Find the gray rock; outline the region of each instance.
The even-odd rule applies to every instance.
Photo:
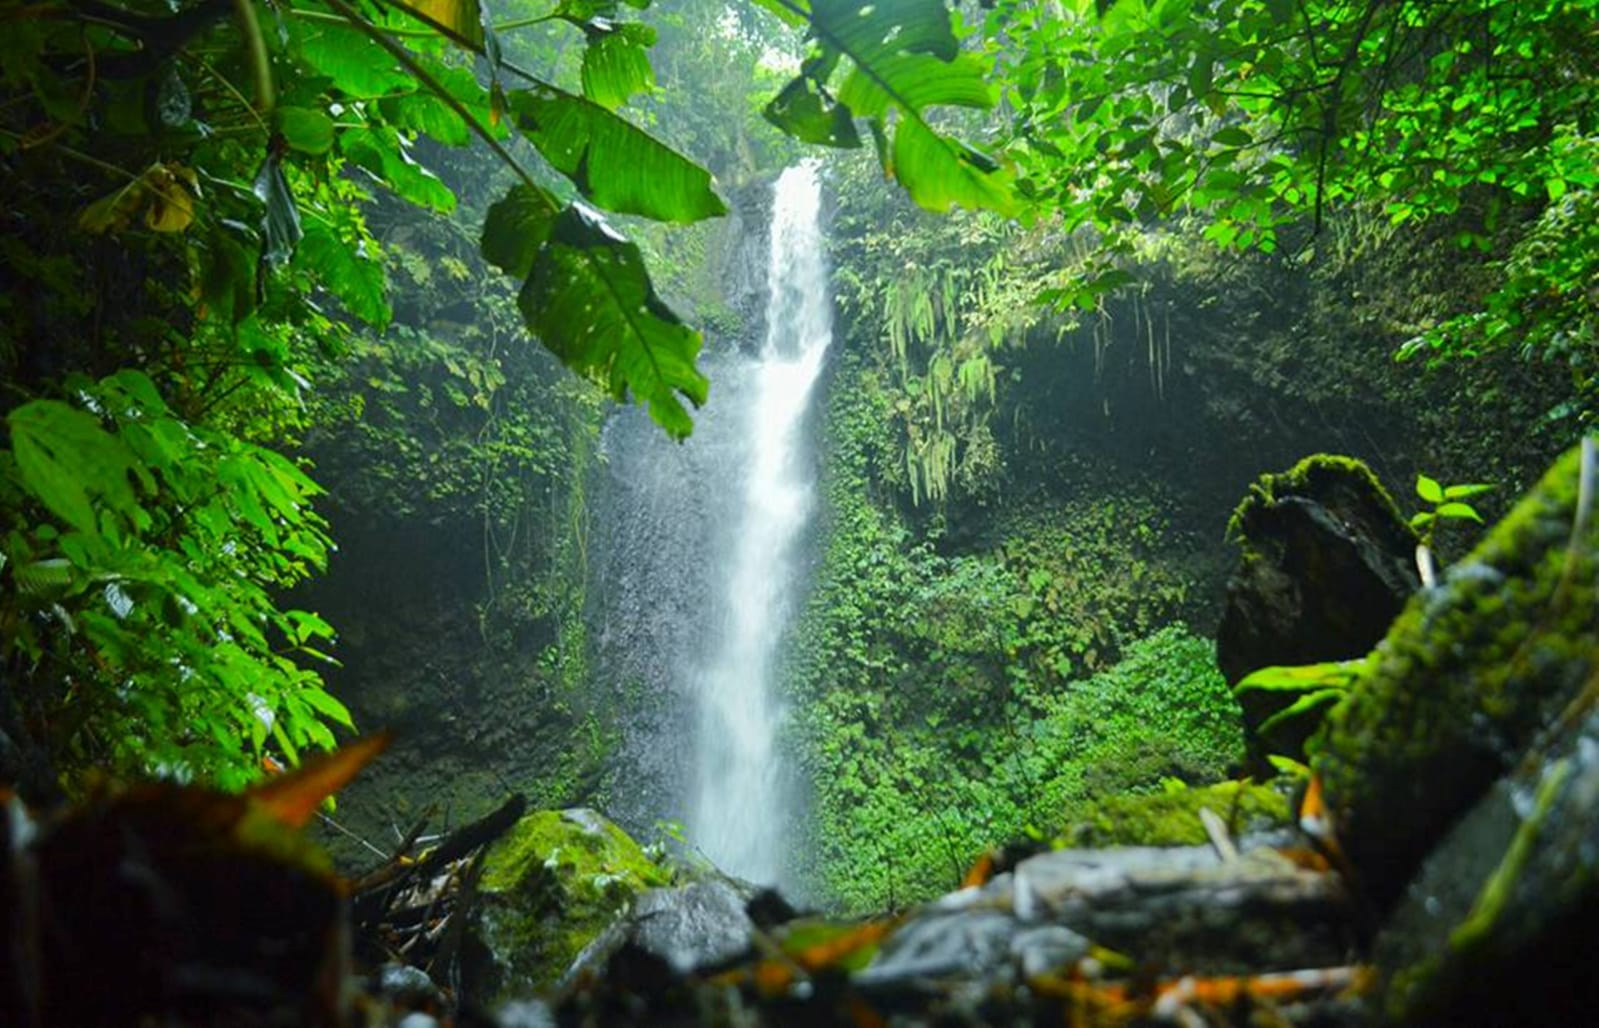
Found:
[[[856,975],[855,983],[864,989],[880,989],[932,978],[963,976],[992,976],[1009,965],[1018,924],[1012,916],[997,910],[976,910],[951,914],[934,914],[911,921],[894,934],[868,968]]]
[[[679,973],[725,962],[744,953],[749,947],[754,926],[746,912],[743,899],[733,887],[714,878],[678,888],[649,890],[639,897],[629,918],[631,940],[647,951],[665,960]]]
[[[1010,950],[1023,979],[1058,970],[1077,961],[1089,953],[1092,944],[1085,937],[1061,925],[1046,925],[1025,929],[1012,936]]]
[[[416,967],[402,964],[386,964],[378,971],[378,992],[387,1000],[417,1006],[429,1003],[443,1004],[444,995],[427,973]]]
[[[1341,962],[1354,939],[1354,914],[1343,882],[1335,875],[1302,869],[1271,849],[1255,849],[1232,861],[1222,861],[1210,847],[1130,847],[1104,850],[1060,851],[1035,856],[1017,866],[1011,883],[994,886],[1009,892],[1010,905],[1019,921],[1060,925],[1103,945],[1138,953],[1141,959],[1161,966],[1183,966],[1202,973],[1231,973],[1251,968],[1318,966]]]

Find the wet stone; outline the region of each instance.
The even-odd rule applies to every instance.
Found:
[[[855,977],[856,984],[867,990],[890,990],[926,979],[972,975],[991,976],[1009,966],[1018,925],[1014,918],[1000,911],[979,910],[968,912],[931,916],[912,921],[894,935],[869,967]]]
[[[1273,850],[1256,849],[1233,861],[1223,861],[1208,847],[1063,851],[1034,857],[1018,866],[1011,889],[1013,909],[1021,920],[1057,923],[1112,949],[1128,949],[1157,965],[1181,966],[1208,973],[1223,973],[1249,968],[1313,966],[1341,962],[1354,936],[1353,913],[1343,883],[1331,874],[1302,869]]]
[[[632,941],[645,950],[665,960],[679,972],[716,965],[740,956],[749,948],[753,923],[746,912],[744,900],[732,886],[720,880],[706,880],[678,888],[649,890],[637,899],[630,921]]]
[[[1010,951],[1024,979],[1055,971],[1074,963],[1090,953],[1091,943],[1085,937],[1063,926],[1057,925],[1047,925],[1025,929],[1011,939]]]

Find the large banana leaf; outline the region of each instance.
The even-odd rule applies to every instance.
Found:
[[[603,385],[619,401],[632,397],[648,405],[651,417],[676,439],[690,435],[693,421],[679,396],[696,406],[705,403],[709,384],[694,364],[701,343],[699,334],[683,324],[655,293],[638,248],[615,232],[597,211],[579,202],[561,211],[552,196],[542,189],[521,184],[489,209],[481,244],[484,259],[525,280],[517,302],[531,331],[570,368]]]
[[[764,0],[765,6],[805,18],[814,46],[801,71],[765,109],[766,118],[790,134],[805,141],[837,146],[859,145],[853,127],[845,128],[853,117],[867,118],[885,165],[920,205],[941,212],[954,205],[1014,213],[1018,207],[1009,170],[965,144],[941,135],[929,121],[930,110],[941,105],[985,109],[993,104],[980,59],[962,53],[943,0],[882,0],[865,6],[853,0]],[[836,93],[832,86],[842,56],[850,62]]]
[[[520,130],[553,167],[569,178],[588,200],[608,210],[672,222],[690,222],[726,213],[726,207],[712,189],[709,172],[595,102],[548,86],[508,94],[509,108]]]
[[[595,18],[583,25],[587,42],[581,65],[581,81],[584,96],[608,109],[614,109],[625,103],[633,94],[650,90],[656,82],[646,49],[655,43],[656,33],[652,27],[639,23],[614,23],[606,19]]]
[[[409,144],[390,126],[368,126],[345,130],[340,137],[340,148],[347,159],[368,172],[377,180],[401,197],[417,205],[447,213],[455,208],[456,198],[453,192],[435,175],[409,156]]]
[[[320,21],[287,20],[288,31],[300,58],[316,72],[331,78],[333,87],[348,98],[358,100],[415,91],[416,83],[383,48],[356,27]]]

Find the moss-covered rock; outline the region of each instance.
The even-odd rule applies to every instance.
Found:
[[[1074,848],[1121,846],[1175,846],[1204,844],[1208,839],[1198,813],[1203,807],[1214,811],[1238,834],[1280,827],[1293,823],[1286,784],[1281,781],[1266,784],[1225,782],[1199,788],[1185,788],[1162,793],[1113,795],[1089,803],[1075,811],[1069,825],[1059,841]]]
[[[1348,698],[1333,711],[1311,748],[1343,847],[1373,898],[1381,905],[1393,901],[1440,835],[1527,751],[1535,737],[1579,695],[1599,667],[1599,528],[1590,509],[1579,511],[1581,448],[1569,451],[1466,559],[1450,569],[1441,585],[1414,596],[1386,638],[1370,656]]]
[[[587,944],[597,936],[647,888],[666,884],[671,876],[617,826],[591,809],[530,812],[488,851],[480,882],[480,896],[467,947],[466,991],[484,1005],[530,994],[553,984]]]
[[[1304,459],[1285,473],[1263,476],[1255,482],[1229,522],[1228,535],[1242,547],[1241,562],[1228,584],[1227,604],[1218,634],[1218,664],[1231,685],[1250,672],[1266,666],[1308,664],[1363,656],[1382,636],[1419,583],[1410,564],[1416,540],[1387,492],[1365,464],[1350,458],[1319,454]]]

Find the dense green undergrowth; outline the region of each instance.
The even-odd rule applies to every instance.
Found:
[[[1038,501],[995,513],[990,547],[945,553],[937,532],[907,515],[875,474],[894,453],[881,381],[848,356],[832,381],[824,484],[828,510],[822,569],[790,655],[799,747],[813,792],[811,888],[852,911],[911,902],[950,887],[985,846],[1061,830],[1075,805],[1105,793],[1157,789],[1165,778],[1197,783],[1219,780],[1242,755],[1241,723],[1215,666],[1212,645],[1175,622],[1193,601],[1193,567],[1161,556],[1182,548],[1184,535],[1168,522],[1157,482],[1047,507]]]

